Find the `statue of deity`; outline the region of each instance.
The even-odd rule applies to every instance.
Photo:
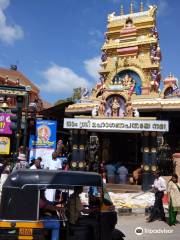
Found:
[[[151,45],[150,50],[150,55],[152,63],[155,63],[156,64],[160,62],[162,57],[161,56],[161,51],[159,45],[158,46],[156,45]]]
[[[158,39],[158,32],[156,26],[154,26],[151,30],[150,36],[151,35],[153,37]]]
[[[112,108],[112,112],[111,113],[113,117],[118,117],[119,115],[120,104],[119,103],[117,97],[114,97],[111,108]]]
[[[105,114],[105,110],[106,100],[104,98],[104,96],[100,102],[99,108],[98,111],[98,115],[100,116],[104,116]]]
[[[101,58],[102,62],[106,62],[107,58],[107,54],[105,50],[103,50],[102,53]]]
[[[158,32],[156,26],[154,26],[151,30],[150,35],[155,38],[159,39],[158,34]]]
[[[126,74],[123,79],[123,85],[127,87],[129,84],[129,76],[130,75]]]
[[[159,87],[160,83],[160,77],[161,79],[160,72],[159,73],[157,69],[156,69],[155,69],[150,72],[151,74],[152,81],[151,82],[151,91],[158,92]]]
[[[126,74],[123,79],[122,81],[123,87],[124,87],[129,90],[128,94],[131,95],[132,95],[133,92],[135,87],[135,81],[130,75]]]
[[[82,88],[81,91],[81,98],[87,98],[89,95],[89,90],[86,88]]]
[[[101,95],[105,92],[104,91],[106,88],[104,76],[101,76],[100,79],[100,83],[99,81],[96,85],[96,87],[99,91],[99,95]]]
[[[126,107],[126,111],[125,116],[130,117],[134,116],[133,115],[133,108],[131,102],[127,102]]]
[[[157,46],[155,45],[151,45],[150,50],[150,55],[152,63],[156,62],[155,61],[156,56],[157,52]]]

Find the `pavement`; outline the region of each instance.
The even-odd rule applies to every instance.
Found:
[[[109,194],[117,211],[121,216],[123,215],[140,214],[146,214],[150,212],[150,208],[154,205],[154,199],[155,201],[154,193],[150,192],[146,192],[128,193],[119,193],[109,192]],[[168,205],[167,196],[164,196],[163,201],[163,205],[166,213],[168,210]]]
[[[179,240],[180,238],[180,223],[179,223],[174,226],[170,226],[166,223],[158,220],[150,223],[146,222],[146,216],[143,214],[133,214],[129,216],[124,216],[118,215],[118,222],[116,226],[116,228],[120,230],[124,233],[126,237],[125,236],[124,240]],[[176,219],[180,222],[180,215],[178,215]]]

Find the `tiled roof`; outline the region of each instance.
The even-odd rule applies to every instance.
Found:
[[[28,85],[32,87],[32,91],[38,93],[39,93],[39,91],[38,87],[25,76],[20,72],[16,70],[1,68],[0,66],[0,77],[2,78],[6,78],[8,76],[9,81],[15,82],[18,78],[19,80],[20,85],[24,85],[26,86]]]

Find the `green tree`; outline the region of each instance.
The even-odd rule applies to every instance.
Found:
[[[74,87],[73,92],[71,99],[70,97],[71,101],[75,102],[79,100],[81,98],[81,94],[82,88],[80,87],[76,88],[75,89]]]
[[[62,104],[68,102],[74,102],[74,103],[78,101],[81,97],[81,94],[82,88],[80,87],[76,88],[74,88],[73,91],[72,96],[65,99],[60,99],[57,101],[56,101],[54,105],[57,105]]]

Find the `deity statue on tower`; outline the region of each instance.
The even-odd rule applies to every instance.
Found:
[[[96,87],[99,91],[99,95],[102,95],[103,94],[105,89],[106,89],[105,80],[104,76],[102,74],[100,77],[100,83],[99,81],[96,85]]]
[[[105,114],[105,109],[106,101],[104,97],[101,98],[103,99],[101,99],[98,111],[98,115],[100,116],[104,116]]]
[[[132,104],[129,100],[126,104],[126,109],[125,116],[130,117],[134,116],[133,115],[133,109]]]
[[[81,88],[81,98],[87,98],[89,96],[89,92],[88,88]]]
[[[135,80],[128,74],[126,74],[122,82],[123,86],[129,90],[128,94],[131,95],[132,95],[133,92],[135,87]]]
[[[152,78],[151,85],[151,91],[158,92],[159,87],[160,83],[160,79],[161,77],[160,72],[156,69],[152,70],[151,70],[150,74],[151,72],[151,80]]]
[[[119,115],[120,105],[118,101],[117,97],[114,97],[111,108],[112,108],[112,109],[111,113],[113,117],[118,117]]]
[[[107,54],[105,50],[103,50],[102,53],[101,58],[102,62],[106,62],[107,58]]]
[[[157,27],[155,26],[151,29],[150,36],[151,36],[155,38],[159,39]]]
[[[159,45],[158,46],[156,45],[151,45],[150,48],[150,52],[151,62],[157,64],[161,61],[161,51]]]

